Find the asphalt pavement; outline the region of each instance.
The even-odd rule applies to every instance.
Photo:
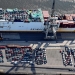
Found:
[[[29,46],[33,47],[33,49],[37,47],[46,48],[47,62],[47,64],[43,65],[45,64],[41,65],[38,65],[34,64],[36,65],[32,65],[30,66],[39,67],[46,67],[61,68],[74,68],[74,66],[69,66],[65,67],[63,64],[62,57],[60,53],[58,52],[62,49],[63,51],[64,47],[63,46],[67,44],[68,45],[71,47],[71,46],[74,47],[75,43],[75,41],[73,40],[68,40],[70,41],[66,40],[65,41],[61,41],[57,42],[55,41],[51,42],[53,41],[49,42],[51,41],[44,42],[46,41],[39,42],[41,41],[37,42],[30,42],[20,41],[22,42],[19,41],[15,42],[17,41],[13,41],[5,42],[7,41],[3,42],[0,42],[0,45],[7,45],[12,44],[10,45],[15,44],[20,45]],[[3,55],[5,58],[4,58],[4,63],[0,63],[0,65],[11,65],[12,66],[7,67],[3,67],[1,66],[0,69],[0,70],[4,70],[2,71],[9,73],[11,72],[16,73],[20,72],[23,73],[50,73],[48,74],[53,73],[53,74],[56,73],[54,74],[59,73],[66,73],[64,74],[70,73],[68,74],[73,73],[74,73],[74,71],[72,72],[67,71],[69,70],[64,70],[50,69],[42,69],[38,68],[40,69],[36,68],[35,69],[33,68],[27,68],[25,67],[30,65],[28,64],[19,64],[19,66],[23,66],[24,67],[19,67],[17,68],[12,65],[10,64],[11,63],[6,61],[5,57],[6,59],[5,54],[4,50],[1,51],[3,51]],[[62,48],[61,46],[62,44]]]
[[[37,74],[35,73],[39,74],[37,73],[48,74],[63,74],[61,73],[66,74],[75,74],[75,71],[69,71],[68,69],[66,70],[62,69],[64,70],[58,69],[47,69],[41,68],[43,69],[39,68],[27,68],[19,67],[19,70],[16,70],[16,67],[12,66],[14,67],[8,67],[4,68],[6,67],[1,67],[1,69],[3,69],[5,73],[8,73],[6,74],[11,73],[17,73],[21,74],[19,73],[28,74]],[[7,70],[8,68],[8,72]]]
[[[43,73],[52,74],[56,74],[60,73],[58,74],[62,73],[66,74],[70,73],[74,73],[74,70],[73,72],[69,72],[68,69],[71,68],[75,68],[73,66],[69,66],[65,67],[63,64],[61,54],[60,55],[59,50],[46,50],[47,58],[47,64],[43,65],[45,64],[41,65],[35,65],[37,64],[31,65],[23,63],[21,65],[21,63],[16,66],[20,66],[21,67],[17,67],[15,66],[10,64],[10,61],[9,63],[5,61],[5,62],[0,64],[1,65],[0,68],[0,70],[2,70],[6,73],[21,73],[19,72],[24,73]],[[48,68],[62,68],[60,69],[46,69]],[[1,64],[6,65],[8,66],[3,67]],[[38,67],[40,68],[35,68]],[[65,69],[68,68],[67,70]],[[3,52],[3,54],[4,54],[4,53]],[[28,67],[28,68],[27,69],[27,67]],[[61,70],[62,69],[64,70]]]

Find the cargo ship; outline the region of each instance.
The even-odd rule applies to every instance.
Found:
[[[51,14],[50,16],[48,11],[44,11],[40,9],[33,10],[32,8],[32,10],[24,9],[17,9],[19,8],[11,9],[4,9],[0,8],[0,40],[9,41],[42,41],[47,40],[45,41],[49,40],[47,41],[51,40],[64,39],[74,39],[75,37],[75,14],[65,14],[62,16],[63,15],[58,16],[60,15],[53,15],[54,11],[54,8],[55,0],[53,0],[52,15]]]

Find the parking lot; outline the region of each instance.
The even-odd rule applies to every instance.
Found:
[[[50,50],[52,49],[48,50],[38,49],[27,51],[28,48],[23,49],[25,48],[18,49],[20,48],[13,48],[15,49],[11,48],[7,48],[2,50],[5,51],[5,55],[4,53],[5,57],[3,58],[6,58],[7,62],[12,62],[10,61],[14,62],[12,61],[18,61],[19,60],[20,62],[20,59],[22,63],[25,62],[30,63],[28,62],[32,60],[36,62],[31,62],[36,64],[39,65],[44,65],[44,64],[48,66],[48,65],[51,66],[63,66],[63,63],[61,58],[62,58],[61,54],[58,52],[61,50]]]
[[[47,58],[47,65],[56,66],[63,66],[62,60],[61,57],[62,59],[60,52],[59,54],[59,50],[46,50]]]
[[[44,49],[38,48],[32,49],[32,48],[28,46],[23,46],[15,45],[11,46],[13,45],[9,45],[5,46],[0,46],[0,48],[4,48],[2,49],[0,49],[1,55],[0,56],[2,57],[1,61],[2,59],[2,62],[3,62],[2,58],[3,60],[3,55],[4,57],[4,62],[11,62],[11,64],[15,64],[16,63],[17,65],[18,61],[20,63],[26,63],[33,64],[42,65],[43,63],[46,64],[47,63],[46,54],[46,50]],[[41,64],[41,62],[42,62],[42,63]]]
[[[22,54],[20,54],[20,51],[19,54],[16,54],[16,49],[14,54],[14,50],[13,50],[13,56],[10,56],[12,52],[11,50],[8,50],[9,51],[3,49],[3,51],[5,51],[6,54],[4,58],[6,58],[6,62],[3,63],[7,63],[8,62],[10,64],[11,63],[11,60],[13,62],[13,61],[18,61],[18,60],[21,60],[22,63],[26,62],[29,63],[32,60],[36,62],[31,62],[37,65],[40,65],[40,66],[46,66],[47,65],[47,66],[63,66],[62,59],[61,59],[62,56],[61,56],[61,54],[59,53],[59,50],[46,50],[46,52],[42,50],[40,51],[39,49],[37,53],[37,50],[36,49],[33,55],[29,55],[27,54],[25,55],[24,53],[23,54],[24,54],[24,57],[22,57],[23,56]],[[31,60],[29,59],[30,56],[33,56],[33,57],[31,57]],[[7,59],[7,57],[9,58]],[[7,54],[6,51],[7,51]],[[42,52],[43,51],[43,52]],[[30,52],[29,52],[30,53]],[[44,52],[44,53],[43,53]],[[35,59],[34,59],[35,58]],[[5,60],[5,59],[4,60]]]
[[[66,45],[64,50],[60,50],[61,55],[62,57],[62,61],[64,66],[74,66],[75,68],[75,49],[67,47]]]
[[[33,63],[37,65],[44,66],[52,66],[61,67],[65,67],[64,65],[62,59],[62,53],[61,55],[60,50],[52,49],[48,50],[50,49],[47,50],[38,48],[40,49],[37,49],[37,48],[33,50],[29,47],[25,47],[19,48],[20,47],[15,48],[11,48],[7,47],[9,48],[1,49],[0,51],[2,51],[3,56],[3,60],[4,62],[2,63],[9,63],[9,64],[14,62],[15,61],[20,61],[22,63],[27,62],[25,63],[32,64]],[[71,66],[72,67],[71,65],[67,65],[66,68],[67,66]],[[63,49],[61,48],[61,50],[65,50]],[[72,56],[73,58],[73,55]],[[74,65],[73,66],[74,68]]]
[[[47,59],[46,52],[45,48],[41,49],[42,48],[37,48],[34,50],[35,52],[34,51],[35,55],[35,63],[38,65],[46,64],[47,63]]]
[[[29,47],[7,47],[5,50],[5,51],[7,62],[12,62],[10,63],[14,62],[13,63],[16,61],[21,62],[28,62],[32,60],[33,56],[33,50]]]

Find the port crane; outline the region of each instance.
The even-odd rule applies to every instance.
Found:
[[[57,16],[56,18],[54,14],[55,10],[55,0],[53,0],[52,8],[51,17],[48,18],[45,30],[45,35],[46,33],[45,39],[57,39],[56,35],[56,31],[59,27],[59,24],[56,24]],[[53,33],[53,36],[50,36],[47,34],[52,33]]]

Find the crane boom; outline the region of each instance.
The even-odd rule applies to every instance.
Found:
[[[51,17],[53,17],[54,13],[55,9],[54,11],[55,7],[55,0],[53,0],[52,10]]]

